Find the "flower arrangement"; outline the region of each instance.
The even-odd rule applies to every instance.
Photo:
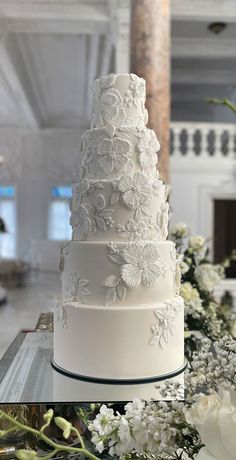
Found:
[[[171,237],[176,244],[182,275],[181,294],[185,300],[186,348],[189,360],[188,368],[185,374],[185,385],[168,380],[163,387],[156,385],[164,401],[143,401],[138,398],[124,406],[92,404],[86,407],[75,407],[78,416],[86,427],[87,439],[83,440],[83,434],[62,416],[57,417],[51,408],[43,415],[44,423],[40,429],[33,428],[0,410],[0,438],[19,429],[34,435],[43,441],[47,447],[46,452],[40,455],[33,450],[21,449],[16,452],[16,457],[20,460],[48,460],[60,453],[64,455],[76,454],[80,458],[88,458],[93,460],[114,458],[121,460],[153,459],[160,460],[236,460],[236,342],[233,331],[235,319],[232,307],[215,302],[214,295],[214,287],[224,276],[224,272],[229,260],[217,265],[210,262],[208,256],[207,242],[201,236],[191,236],[185,224],[178,224],[171,230]],[[58,442],[47,435],[47,429],[53,421],[60,428],[65,442]],[[7,429],[2,429],[3,422],[8,421]]]
[[[185,305],[186,352],[189,360],[192,352],[196,349],[199,335],[204,335],[214,341],[226,335],[234,336],[234,332],[236,321],[236,316],[231,305],[221,304],[214,299],[214,289],[225,276],[225,270],[229,265],[231,259],[235,259],[235,252],[232,253],[231,257],[223,261],[222,264],[215,264],[211,263],[208,257],[209,250],[207,246],[207,241],[201,236],[190,235],[189,229],[183,222],[174,226],[170,233],[171,239],[175,242],[179,260],[182,279],[180,294],[184,299]]]

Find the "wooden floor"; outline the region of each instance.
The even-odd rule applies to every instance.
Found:
[[[27,287],[14,289],[8,292],[8,303],[0,306],[0,358],[1,358],[10,344],[19,331],[27,329],[28,330],[35,328],[40,313],[44,312],[53,311],[56,305],[58,297],[60,293],[60,285],[59,274],[47,273],[41,273],[39,274],[34,274],[28,283]]]

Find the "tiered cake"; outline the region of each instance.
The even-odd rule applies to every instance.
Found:
[[[150,379],[181,370],[184,362],[184,307],[182,298],[178,295],[180,279],[174,244],[166,240],[168,229],[168,206],[165,186],[159,178],[156,166],[159,144],[153,131],[146,128],[147,114],[145,107],[145,81],[133,74],[107,76],[95,81],[91,129],[85,132],[82,143],[82,162],[79,180],[73,189],[71,223],[73,230],[73,239],[62,249],[61,260],[62,300],[58,306],[55,323],[54,363],[57,367],[78,375],[99,380],[129,380]]]

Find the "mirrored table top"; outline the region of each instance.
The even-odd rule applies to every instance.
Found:
[[[36,332],[20,332],[5,354],[0,362],[0,403],[13,403],[66,402],[124,402],[132,400],[137,397],[147,400],[151,398],[158,400],[163,399],[160,395],[156,382],[149,383],[121,385],[94,383],[80,380],[69,377],[60,373],[52,367],[51,360],[53,353],[53,332],[45,331],[38,331]],[[184,378],[183,373],[173,378],[183,384]]]

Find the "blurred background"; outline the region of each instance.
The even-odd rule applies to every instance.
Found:
[[[193,233],[209,238],[212,260],[219,263],[236,245],[236,183],[235,178],[236,114],[225,106],[209,103],[208,98],[224,98],[236,104],[236,6],[233,0],[135,0],[0,0],[0,154],[2,158],[0,168],[0,215],[2,222],[0,237],[0,279],[2,283],[1,302],[7,301],[0,309],[0,356],[21,328],[34,328],[40,313],[52,311],[60,292],[59,267],[60,247],[71,237],[70,218],[70,202],[73,184],[80,166],[80,145],[82,132],[89,127],[92,98],[91,85],[94,79],[111,72],[124,73],[141,69],[140,74],[148,75],[150,91],[153,72],[158,71],[156,109],[160,116],[164,114],[164,121],[152,118],[151,122],[158,136],[159,126],[165,160],[162,177],[170,183],[171,226],[180,221],[186,223]],[[219,297],[228,289],[236,297],[236,272],[233,267],[218,290]]]

